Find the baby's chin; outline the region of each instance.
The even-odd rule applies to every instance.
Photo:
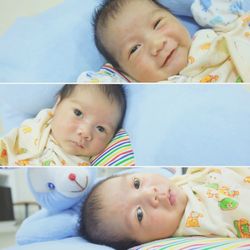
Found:
[[[169,78],[170,77],[177,75],[179,75],[182,70],[188,65],[188,55],[186,53],[183,55],[181,55],[178,57],[183,59],[181,60],[175,60],[167,69],[167,73],[166,71],[167,78],[166,76],[165,80]]]
[[[156,74],[152,76],[143,78],[143,77],[139,79],[136,79],[137,82],[156,82],[167,81],[169,77],[176,76],[174,75],[179,75],[179,73],[188,65],[188,61],[187,59],[185,60],[172,62],[174,63],[168,67],[165,71],[161,71]]]
[[[64,144],[64,146],[61,142],[60,146],[66,154],[72,155],[80,157],[91,157],[88,152],[84,152],[83,150],[77,149],[73,147],[68,145],[69,144]]]

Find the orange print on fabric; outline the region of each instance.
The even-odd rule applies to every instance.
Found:
[[[200,213],[193,211],[192,211],[188,217],[186,223],[186,227],[200,227],[199,221],[199,217],[200,218],[204,216]]]
[[[200,81],[202,83],[216,82],[219,78],[219,76],[217,75],[206,75],[208,76],[204,76]]]

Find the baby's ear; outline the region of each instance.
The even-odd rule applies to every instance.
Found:
[[[55,110],[59,104],[61,100],[61,97],[59,96],[58,95],[57,100],[52,109],[54,112]]]

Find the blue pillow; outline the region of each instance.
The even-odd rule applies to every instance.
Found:
[[[242,1],[243,7],[243,9],[246,11],[250,11],[250,1],[248,0],[244,0]]]
[[[104,60],[95,47],[91,26],[92,14],[95,8],[103,0],[85,0],[83,1],[75,0],[66,1],[35,16],[25,17],[19,17],[15,22],[0,39],[0,63],[1,67],[0,76],[0,82],[71,82],[75,81],[82,71],[90,70],[95,71],[100,68]],[[199,27],[190,16],[190,8],[191,0],[171,1],[166,0],[161,2],[170,8],[170,10],[177,13],[192,35]]]
[[[73,0],[66,1],[36,16],[18,18],[14,24],[3,36],[0,40],[0,63],[1,67],[0,78],[1,82],[58,82],[62,82],[75,81],[80,72],[87,70],[97,70],[104,62],[94,45],[92,34],[91,20],[93,11],[96,6],[101,0],[90,0],[84,1]]]
[[[103,245],[101,245],[93,244],[79,237],[69,237],[71,238],[67,238],[60,240],[48,241],[35,243],[21,246],[15,246],[5,249],[6,250],[56,250],[56,249],[65,250],[71,249],[78,250],[84,250],[82,249],[89,250],[110,250],[114,249]]]
[[[194,0],[159,0],[159,2],[168,8],[174,15],[183,16],[192,17],[191,8],[190,8]]]
[[[250,138],[249,128],[250,120],[250,95],[249,86],[241,85],[208,85],[192,84],[184,85],[140,84],[138,85],[127,85],[128,93],[128,105],[124,127],[129,134],[135,157],[136,164],[142,166],[188,166],[221,165],[228,166],[237,165],[250,166],[250,156],[249,152]]]

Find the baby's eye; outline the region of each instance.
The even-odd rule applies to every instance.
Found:
[[[161,19],[158,19],[155,23],[153,27],[155,30],[161,21]]]
[[[104,131],[105,133],[105,128],[101,126],[97,126],[97,129],[98,131],[103,133]]]
[[[131,48],[129,55],[130,54],[131,55],[136,52],[136,51],[139,47],[141,45],[138,44],[134,46]]]
[[[136,213],[137,211],[137,218],[139,223],[141,223],[141,222],[143,219],[143,212],[141,208],[139,207],[138,206]]]
[[[78,109],[74,109],[74,114],[78,117],[82,116],[84,114]]]
[[[138,178],[134,178],[133,181],[134,187],[137,189],[141,188],[140,187],[140,180]]]

